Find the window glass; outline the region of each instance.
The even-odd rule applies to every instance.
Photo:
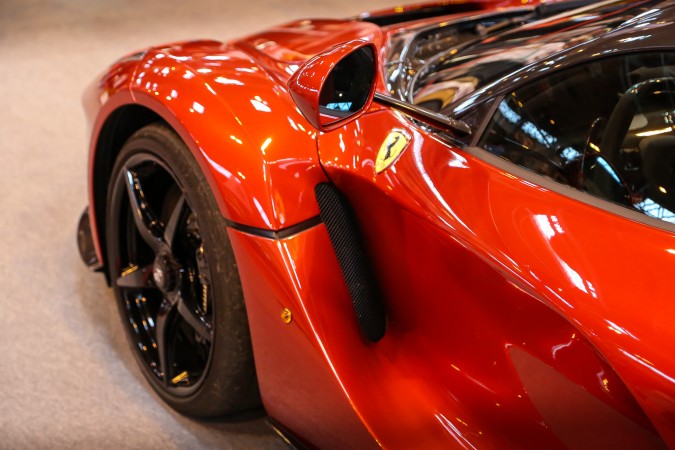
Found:
[[[621,0],[623,1],[600,2],[564,17],[556,16],[543,21],[536,21],[500,34],[463,46],[433,47],[437,53],[423,55],[424,64],[411,66],[416,72],[409,87],[409,102],[446,113],[459,101],[472,93],[521,68],[554,54],[604,35],[633,17],[643,14],[658,5],[661,0],[640,1]],[[494,26],[501,27],[498,21]]]
[[[483,148],[518,165],[567,185],[675,224],[675,132],[673,128],[675,113],[675,53],[648,53],[609,58],[558,72],[508,94],[497,108],[479,143]]]

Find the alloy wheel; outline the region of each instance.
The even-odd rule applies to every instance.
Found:
[[[157,383],[173,395],[181,396],[190,394],[197,388],[207,374],[214,340],[213,304],[210,286],[210,273],[198,219],[184,191],[167,165],[152,154],[139,153],[132,156],[118,173],[113,194],[117,231],[117,255],[114,284],[125,316],[125,323],[143,367]]]

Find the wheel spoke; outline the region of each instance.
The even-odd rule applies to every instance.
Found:
[[[135,336],[135,340],[137,345],[142,347],[143,343],[142,342],[141,330],[139,326],[138,327],[138,322],[134,314],[135,309],[135,298],[130,299],[128,296],[124,300],[124,304],[128,313],[128,322]]]
[[[185,302],[180,294],[176,294],[180,297],[177,303],[177,312],[195,331],[200,338],[205,341],[212,342],[213,340],[213,333],[211,329],[202,319],[197,316],[196,312],[191,309]]]
[[[143,239],[152,249],[156,253],[158,252],[163,243],[163,234],[161,224],[145,197],[140,180],[137,174],[128,168],[125,172],[125,182],[133,213],[134,222],[139,233]]]
[[[139,294],[134,297],[134,305],[139,314],[140,321],[139,325],[143,328],[145,336],[149,345],[154,348],[157,348],[156,340],[153,338],[155,323],[148,309],[147,300],[143,295]],[[143,351],[149,351],[146,347]]]
[[[116,282],[117,286],[121,288],[143,288],[152,286],[152,265],[148,265],[142,268],[135,265],[133,265],[122,271]]]
[[[163,234],[165,242],[171,247],[173,243],[175,235],[186,205],[185,196],[181,193],[175,204],[173,209],[167,221],[165,229]]]
[[[135,295],[127,294],[122,294],[124,297],[124,304],[127,311],[127,319],[130,327],[133,332],[133,343],[143,357],[159,375],[160,371],[157,367],[157,344],[155,338],[154,321],[148,307],[148,299],[138,291]]]
[[[175,304],[167,299],[163,299],[157,314],[156,333],[156,338],[160,369],[163,374],[164,383],[168,385],[170,381],[170,368],[172,363],[171,340],[171,323],[176,309]]]

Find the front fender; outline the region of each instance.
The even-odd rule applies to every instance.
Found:
[[[292,103],[286,87],[278,83],[243,52],[213,41],[207,41],[173,46],[149,51],[138,67],[131,88],[134,102],[149,108],[169,123],[180,135],[205,170],[226,219],[252,227],[277,230],[294,225],[317,215],[318,211],[312,188],[325,178],[318,161],[315,132]]]

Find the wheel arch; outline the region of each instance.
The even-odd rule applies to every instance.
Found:
[[[166,110],[160,103],[146,102],[136,102],[131,98],[122,98],[122,104],[119,99],[109,103],[115,104],[102,120],[93,139],[90,166],[90,215],[102,270],[108,279],[105,220],[108,203],[107,194],[111,176],[116,160],[127,140],[135,133],[146,126],[158,123],[175,133],[183,142],[197,161],[210,185],[223,216],[228,218],[228,207],[217,189],[217,182],[213,177],[195,139],[171,112]],[[102,112],[106,112],[104,107]]]
[[[101,125],[94,146],[90,170],[91,184],[90,191],[94,230],[100,254],[99,255],[103,270],[109,285],[110,281],[108,271],[104,269],[107,265],[107,255],[106,246],[102,244],[106,240],[105,219],[107,204],[107,194],[111,173],[117,157],[126,141],[137,131],[150,123],[161,122],[170,127],[157,113],[146,107],[136,104],[125,104],[112,111]]]
[[[106,265],[104,224],[108,181],[116,158],[127,139],[144,126],[158,121],[177,134],[196,159],[207,179],[222,214],[228,221],[251,228],[276,231],[288,228],[318,215],[318,206],[313,194],[315,185],[326,180],[318,160],[316,132],[303,117],[289,97],[286,87],[259,67],[253,59],[238,51],[231,59],[233,67],[214,68],[210,78],[188,65],[167,56],[176,48],[166,48],[148,53],[124,88],[107,97],[98,108],[91,145],[89,170],[90,184],[90,217],[95,245],[101,264]],[[221,80],[229,80],[232,84],[221,84]]]

